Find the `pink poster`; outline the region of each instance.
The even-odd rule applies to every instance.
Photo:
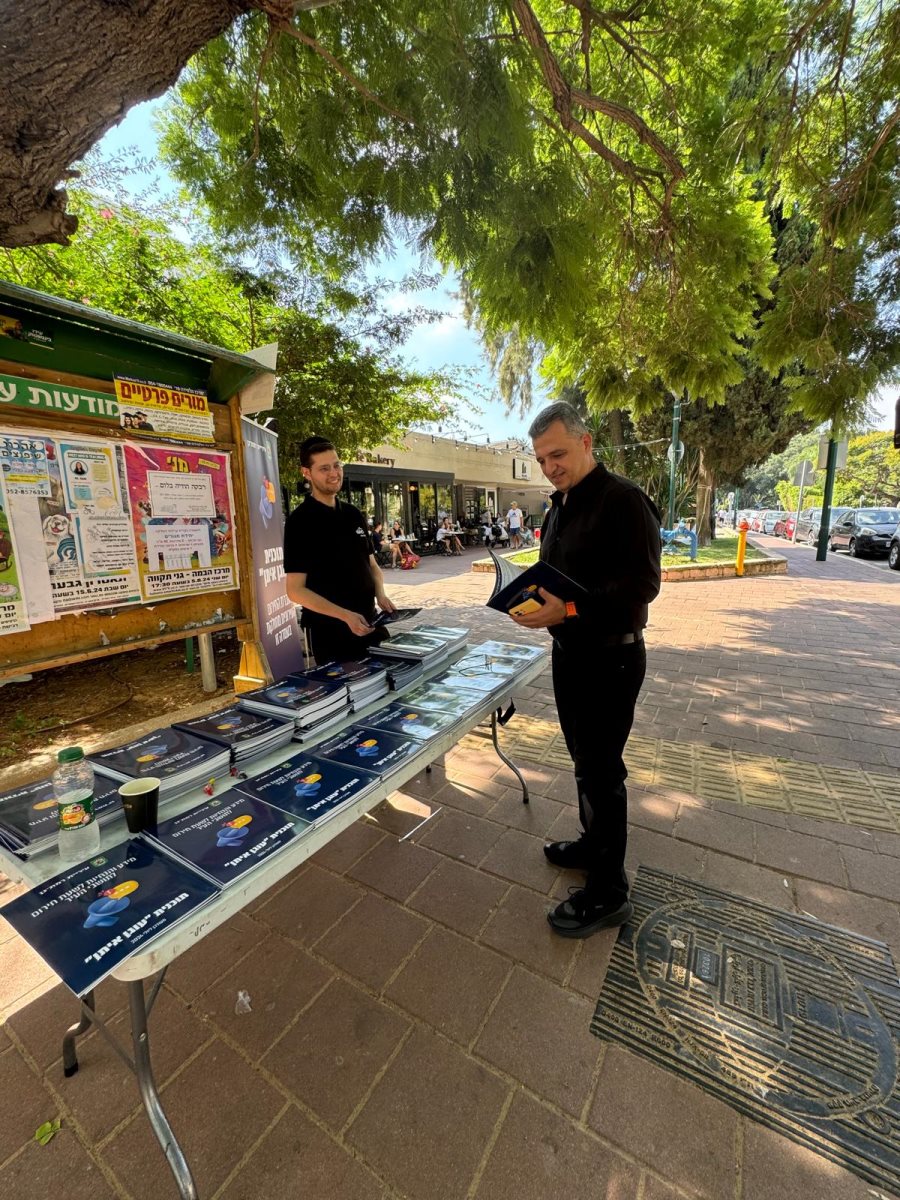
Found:
[[[125,448],[126,475],[142,593],[145,601],[237,588],[238,582],[233,503],[229,455],[213,451],[128,444]]]

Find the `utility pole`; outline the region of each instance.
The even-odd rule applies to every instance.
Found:
[[[679,455],[679,433],[681,410],[680,400],[676,398],[674,403],[673,414],[672,437],[671,444],[669,448],[669,491],[668,512],[667,516],[668,522],[667,526],[670,530],[674,528],[675,520],[675,488],[677,468],[680,460]]]
[[[821,519],[819,533],[816,561],[822,562],[826,561],[831,519],[831,511],[837,461],[838,443],[835,438],[834,424],[832,423],[828,446],[826,472]]]

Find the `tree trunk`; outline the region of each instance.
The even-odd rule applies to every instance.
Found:
[[[157,97],[170,88],[191,56],[230,26],[237,16],[258,6],[258,0],[48,0],[33,0],[29,3],[0,4],[0,42],[3,77],[3,121],[0,130],[0,246],[13,247],[49,242],[66,244],[77,228],[77,219],[66,213],[66,191],[56,186],[71,175],[67,168],[79,159],[138,102]]]
[[[696,490],[696,507],[698,546],[709,546],[711,539],[711,528],[712,504],[715,483],[713,471],[708,466],[704,451],[701,445],[699,455],[698,479]]]
[[[607,412],[608,426],[612,448],[613,467],[616,473],[625,474],[624,430],[622,409],[612,409]]]

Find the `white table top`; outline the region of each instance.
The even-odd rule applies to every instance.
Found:
[[[122,981],[133,981],[154,975],[321,849],[327,843],[454,746],[465,735],[509,699],[514,689],[531,684],[546,668],[547,656],[543,655],[516,673],[501,680],[503,688],[487,695],[459,723],[422,745],[422,749],[358,800],[317,828],[310,829],[284,850],[264,862],[167,933],[116,967],[111,976]],[[403,689],[393,691],[348,716],[344,722],[328,730],[311,743],[292,743],[242,766],[250,778],[279,765],[292,756],[314,751],[314,746],[403,696],[404,691],[428,681],[448,668],[446,660]],[[60,862],[53,850],[24,862],[0,847],[0,866],[12,880],[34,886],[60,872]],[[164,805],[166,819],[192,808],[206,799],[200,787]],[[114,822],[102,831],[100,852],[127,840],[129,836],[123,820]],[[234,785],[228,777],[216,785],[217,795]],[[450,663],[472,648],[467,646],[450,656]]]

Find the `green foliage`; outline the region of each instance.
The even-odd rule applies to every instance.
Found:
[[[900,506],[900,453],[893,449],[892,432],[880,431],[860,435],[849,439],[846,467],[836,473],[833,501],[836,505]],[[748,486],[742,491],[741,502],[744,507],[773,507],[776,497],[779,506],[788,510],[796,510],[800,489],[791,482],[796,468],[804,459],[817,464],[819,430],[794,439],[783,453],[767,460],[748,480]],[[813,483],[803,489],[803,507],[820,505],[823,497],[824,472],[818,472]]]
[[[347,455],[401,437],[410,424],[449,419],[452,404],[461,403],[456,380],[444,372],[409,372],[395,353],[416,324],[435,315],[418,308],[405,313],[386,312],[381,306],[379,286],[353,292],[344,281],[324,290],[273,266],[258,274],[240,260],[225,256],[193,220],[190,238],[184,212],[174,204],[145,208],[104,199],[98,189],[72,188],[72,207],[80,217],[79,231],[71,245],[0,250],[0,271],[17,283],[228,348],[242,350],[275,341],[280,342],[275,407],[283,478],[289,485],[297,479],[296,447],[312,431],[330,436]]]

